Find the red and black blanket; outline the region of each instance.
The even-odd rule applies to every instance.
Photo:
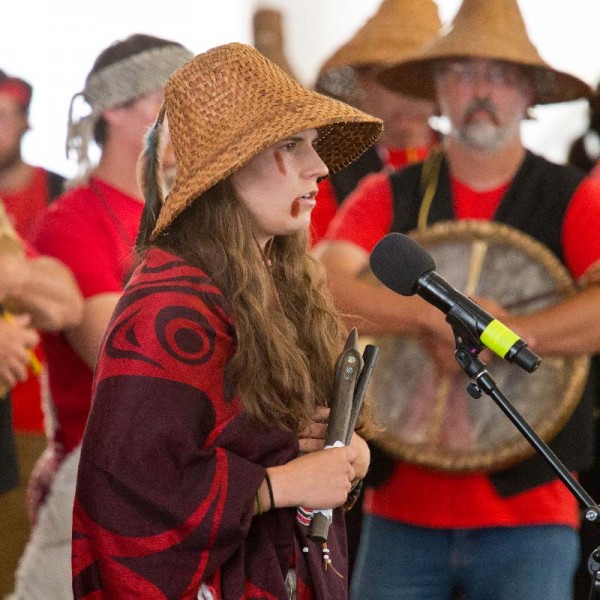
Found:
[[[334,523],[330,530],[329,545],[334,569],[324,570],[320,547],[306,539],[306,528],[296,521],[296,508],[278,509],[252,517],[255,494],[267,467],[286,463],[298,454],[297,436],[283,430],[258,426],[243,412],[238,398],[225,398],[223,370],[235,347],[236,339],[232,313],[220,292],[202,271],[161,250],[151,249],[125,289],[106,334],[95,378],[91,415],[84,435],[74,510],[73,535],[73,582],[75,599],[196,599],[201,582],[208,586],[216,599],[286,599],[284,580],[292,563],[298,574],[298,598],[345,599],[347,595],[345,532],[341,510],[334,511]]]

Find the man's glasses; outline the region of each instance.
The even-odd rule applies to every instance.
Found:
[[[462,86],[472,86],[475,82],[484,81],[493,86],[498,87],[514,87],[523,81],[523,74],[519,67],[514,65],[501,62],[493,61],[481,63],[466,61],[446,61],[438,67],[435,71],[436,76],[441,78],[451,85]]]

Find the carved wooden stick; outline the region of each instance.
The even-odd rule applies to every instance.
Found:
[[[345,346],[336,364],[336,379],[334,389],[334,396],[331,404],[326,439],[326,447],[350,444],[354,429],[364,398],[378,350],[375,346],[369,345],[365,348],[364,356],[361,356],[357,348],[358,344],[358,335],[356,329],[352,329]],[[332,521],[332,510],[315,510],[313,514],[308,535],[311,540],[323,543],[327,541],[329,527]]]

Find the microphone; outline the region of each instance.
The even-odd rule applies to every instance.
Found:
[[[405,296],[417,294],[447,315],[446,320],[453,326],[457,326],[468,333],[473,340],[477,340],[502,358],[519,366],[528,372],[533,372],[540,365],[541,359],[528,348],[526,342],[484,310],[475,302],[458,291],[435,271],[436,265],[434,260],[428,252],[410,237],[399,233],[390,233],[380,240],[373,250],[370,257],[370,267],[375,276],[387,287],[393,291]]]

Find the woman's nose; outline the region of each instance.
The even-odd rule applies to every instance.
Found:
[[[313,147],[312,152],[312,158],[310,166],[308,172],[310,177],[315,177],[320,178],[325,177],[329,174],[329,170],[327,166],[323,161],[317,151]]]

